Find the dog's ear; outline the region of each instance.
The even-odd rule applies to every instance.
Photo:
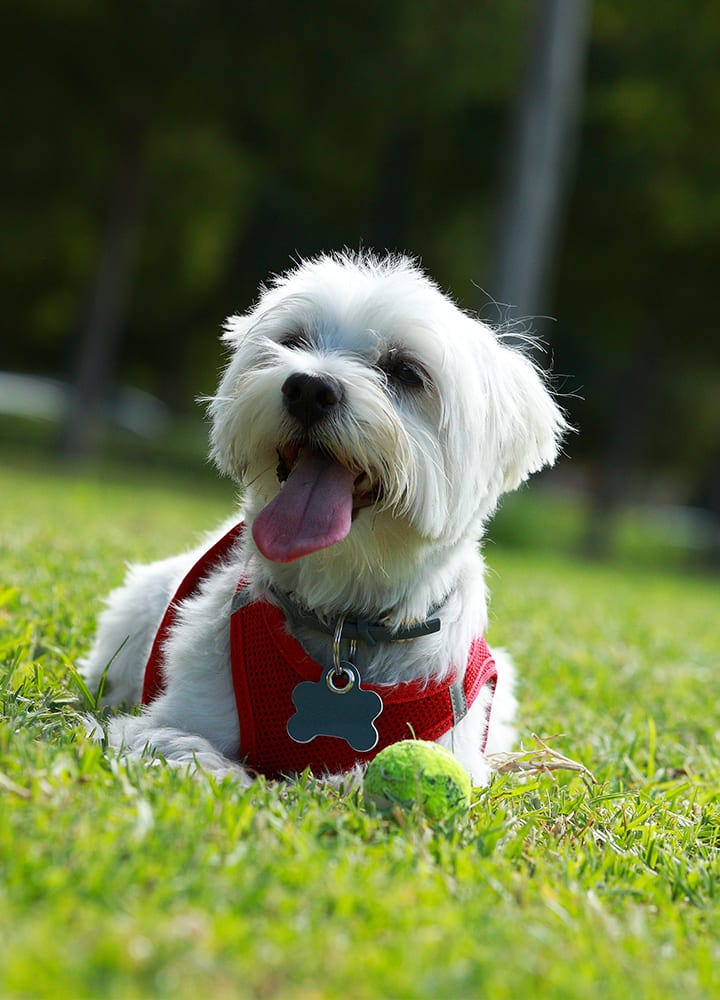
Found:
[[[568,424],[548,389],[545,378],[528,357],[518,350],[496,343],[501,355],[493,375],[492,416],[496,426],[499,458],[503,475],[502,491],[512,491],[533,473],[548,465],[552,465],[557,457],[562,436],[568,429]]]

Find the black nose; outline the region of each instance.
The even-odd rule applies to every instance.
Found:
[[[342,401],[343,395],[341,384],[335,379],[326,375],[316,375],[304,373],[294,373],[285,380],[281,389],[286,410],[306,428],[334,412]]]

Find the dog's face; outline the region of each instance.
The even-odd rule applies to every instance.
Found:
[[[234,352],[211,406],[213,455],[220,468],[247,485],[246,509],[257,548],[271,563],[354,555],[349,564],[386,564],[394,552],[401,556],[419,547],[450,548],[467,538],[478,538],[500,495],[555,458],[564,421],[533,365],[523,355],[502,345],[490,328],[462,312],[408,259],[336,256],[308,261],[273,283],[250,313],[228,320],[224,339]]]

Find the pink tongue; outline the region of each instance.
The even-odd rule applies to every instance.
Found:
[[[309,450],[304,452],[280,492],[256,517],[252,526],[252,534],[258,548],[265,557],[276,562],[286,563],[331,545],[345,538],[350,531],[352,515],[353,474],[337,463],[315,452]]]

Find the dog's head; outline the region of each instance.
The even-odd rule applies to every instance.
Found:
[[[407,553],[421,545],[448,549],[462,540],[479,536],[501,493],[515,488],[531,473],[554,461],[565,422],[535,367],[524,355],[504,345],[489,327],[459,310],[408,258],[337,255],[308,260],[264,289],[255,308],[246,315],[229,318],[224,337],[233,354],[211,406],[213,456],[220,468],[246,485],[246,509],[258,550],[271,562],[284,563],[330,550],[358,557],[352,563],[385,565],[392,551]]]

